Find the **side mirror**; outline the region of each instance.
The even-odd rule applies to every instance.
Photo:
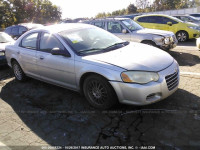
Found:
[[[172,26],[172,22],[167,22],[167,25]]]
[[[51,50],[51,54],[54,55],[59,55],[67,57],[71,57],[70,53],[66,50],[62,50],[58,48],[54,48]]]
[[[122,32],[123,33],[125,34],[129,32],[125,29],[123,29]]]

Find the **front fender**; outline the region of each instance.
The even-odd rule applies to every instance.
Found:
[[[83,75],[84,77],[84,75],[89,73],[98,74],[102,76],[108,80],[111,81],[122,81],[120,76],[121,72],[125,71],[125,69],[114,70],[101,66],[93,64],[91,64],[80,62],[76,62],[76,69],[75,67],[76,77],[77,87],[81,88],[80,87],[80,80]]]

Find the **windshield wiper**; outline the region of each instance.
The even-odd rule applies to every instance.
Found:
[[[92,48],[90,49],[86,49],[78,51],[78,53],[92,52],[94,52],[99,51],[104,49],[100,48]]]
[[[104,49],[105,50],[112,48],[116,46],[121,45],[125,46],[129,44],[129,42],[127,41],[123,42],[121,42],[113,44],[109,46]]]

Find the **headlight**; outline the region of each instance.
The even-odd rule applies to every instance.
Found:
[[[165,45],[166,44],[170,44],[170,38],[168,37],[167,36],[164,40]]]
[[[159,76],[158,73],[152,72],[136,71],[125,71],[127,72],[122,72],[121,75],[122,81],[128,83],[136,83],[143,84],[148,83],[152,81],[157,81],[159,80]]]
[[[196,26],[188,26],[188,28],[196,30],[200,30],[200,27]]]

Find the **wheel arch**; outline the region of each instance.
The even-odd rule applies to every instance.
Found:
[[[142,40],[141,43],[145,44],[145,42],[149,42],[153,44],[155,47],[157,45],[154,41],[149,39],[144,39],[146,40]]]
[[[175,35],[176,35],[177,40],[178,40],[177,35],[179,32],[184,32],[188,35],[187,36],[186,42],[189,38],[189,33],[187,31],[183,30],[178,30],[180,31],[177,31]]]
[[[83,85],[86,78],[92,75],[96,75],[101,77],[108,81],[109,81],[109,79],[103,75],[95,72],[87,72],[83,74],[80,79],[79,82],[80,93],[83,95]],[[117,98],[118,98],[118,97],[115,90],[113,86],[108,82],[111,87],[113,90]]]

